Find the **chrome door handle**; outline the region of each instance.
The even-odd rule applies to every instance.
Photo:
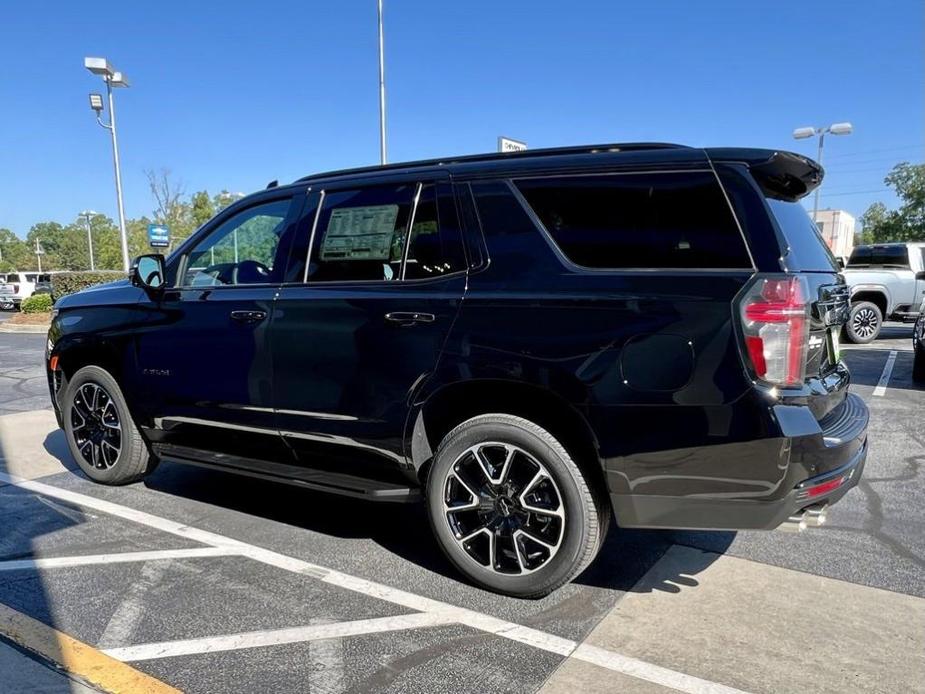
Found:
[[[230,313],[231,319],[237,322],[248,324],[256,323],[265,319],[267,315],[266,311],[258,310],[235,310]]]
[[[421,323],[430,323],[434,322],[436,318],[434,314],[417,312],[392,312],[385,314],[385,320],[404,326],[409,326]]]

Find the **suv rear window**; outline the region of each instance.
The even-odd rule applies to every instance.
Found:
[[[576,265],[599,269],[652,268],[695,268],[728,269],[751,268],[752,264],[745,244],[714,174],[707,172],[685,172],[576,176],[517,180],[515,184],[561,251]]]
[[[865,267],[874,266],[906,268],[910,267],[907,247],[903,245],[875,245],[873,246],[859,246],[853,250],[848,262],[848,267]]]
[[[812,221],[808,213],[801,203],[767,198],[766,201],[788,247],[785,257],[787,268],[792,271],[810,271],[839,272],[838,264],[830,249],[821,236],[818,227]]]

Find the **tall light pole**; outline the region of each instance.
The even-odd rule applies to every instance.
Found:
[[[85,57],[84,62],[85,68],[94,74],[101,75],[106,85],[109,108],[109,123],[104,123],[101,118],[103,107],[102,97],[98,94],[90,94],[90,106],[96,112],[98,125],[110,131],[111,136],[117,197],[124,272],[129,272],[129,256],[127,235],[124,212],[120,165],[113,94],[113,88],[126,88],[130,86],[127,77],[121,72],[114,70],[105,58]]]
[[[38,270],[38,274],[42,274],[41,255],[45,254],[41,246],[38,238],[36,238],[35,243],[35,253],[37,260]]]
[[[383,0],[378,0],[378,35],[379,57],[379,115],[380,137],[380,164],[384,166],[387,162],[386,137],[385,90],[384,63],[383,9]]]
[[[91,217],[97,214],[97,212],[90,210],[86,210],[79,213],[85,218],[86,224],[88,242],[90,269],[91,271],[95,271],[94,255],[93,252],[92,236]]]
[[[835,135],[849,135],[853,129],[851,122],[842,122],[823,127],[808,127],[798,128],[793,131],[793,137],[796,139],[806,139],[814,136],[818,136],[817,163],[822,164],[824,140],[825,135],[828,133]],[[812,218],[814,224],[817,223],[820,187],[817,187],[814,196],[814,202]]]

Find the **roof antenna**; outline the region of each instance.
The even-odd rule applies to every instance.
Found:
[[[279,185],[278,180],[279,179],[275,179],[273,180],[267,184],[266,189],[271,189],[276,187]]]

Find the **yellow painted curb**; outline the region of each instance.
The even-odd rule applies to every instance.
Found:
[[[55,663],[71,674],[96,687],[112,694],[130,693],[135,694],[179,694],[180,691],[104,653],[0,602],[0,634],[29,650]]]

